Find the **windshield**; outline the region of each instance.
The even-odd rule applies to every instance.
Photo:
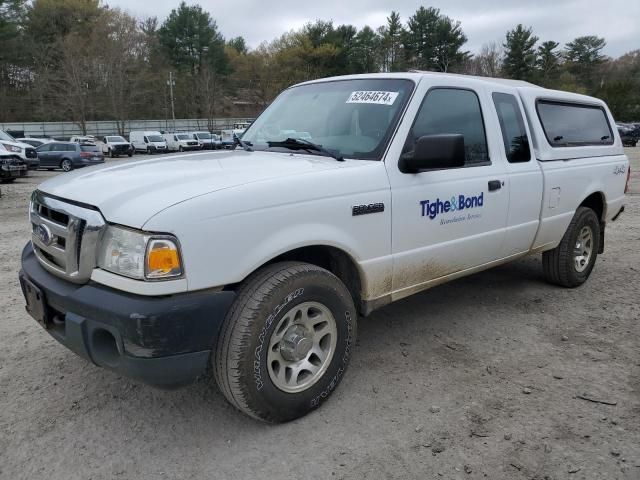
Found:
[[[111,142],[126,142],[126,141],[123,137],[119,136],[108,136],[107,138],[106,136],[106,141]]]
[[[197,138],[200,139],[211,139],[212,137],[210,133],[196,133]]]
[[[183,134],[176,135],[177,139],[180,140],[188,140],[190,139],[189,135],[184,134]]]
[[[269,147],[268,142],[283,142],[288,138],[297,138],[320,145],[338,156],[357,159],[380,160],[401,113],[413,89],[413,82],[403,79],[358,79],[315,83],[291,88],[282,93],[245,132],[241,139],[257,150],[286,150],[286,146]]]
[[[12,136],[0,130],[0,140],[2,140],[14,142],[16,141]]]
[[[164,142],[164,138],[162,136],[158,135],[150,135],[149,134],[148,139],[150,142]]]

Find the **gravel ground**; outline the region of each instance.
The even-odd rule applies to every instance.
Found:
[[[194,479],[302,478],[587,479],[640,479],[640,342],[637,335],[640,315],[640,214],[640,174],[636,174],[625,214],[607,228],[606,253],[599,258],[590,280],[580,288],[568,291],[544,283],[539,255],[444,285],[389,306],[360,321],[359,340],[348,374],[333,397],[320,410],[295,422],[274,426],[258,423],[229,407],[209,376],[180,391],[166,392],[135,383],[85,362],[55,342],[25,312],[17,278],[20,251],[30,236],[26,214],[28,194],[43,179],[60,173],[38,172],[31,177],[0,188],[0,311],[4,312],[0,323],[0,479],[120,479],[143,478]],[[640,171],[640,148],[627,150],[636,173]],[[579,395],[615,404],[607,405],[580,399]]]

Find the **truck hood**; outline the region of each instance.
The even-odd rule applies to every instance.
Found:
[[[270,152],[229,151],[216,153],[212,152],[115,162],[81,169],[59,175],[44,182],[37,188],[44,193],[72,201],[97,207],[107,221],[140,229],[147,220],[162,210],[195,197],[245,184],[340,167],[353,162],[338,162],[332,158],[319,156]]]

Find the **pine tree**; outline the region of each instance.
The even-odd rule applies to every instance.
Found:
[[[522,24],[518,24],[516,28],[507,32],[506,36],[506,40],[503,46],[505,50],[505,56],[503,66],[503,74],[510,78],[524,80],[532,80],[535,74],[536,54],[534,47],[539,37],[533,36],[531,28],[525,28]]]

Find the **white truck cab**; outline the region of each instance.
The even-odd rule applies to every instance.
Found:
[[[131,131],[129,137],[130,142],[135,152],[144,152],[149,154],[158,153],[164,153],[168,151],[166,140],[159,131]]]
[[[211,133],[207,131],[196,131],[186,133],[194,140],[198,141],[201,149],[210,150],[216,149],[220,148],[220,141],[217,135]]]
[[[102,153],[112,158],[122,155],[126,155],[129,157],[133,156],[134,150],[133,145],[120,135],[106,135],[101,142],[101,147]]]
[[[232,129],[225,129],[221,131],[221,147],[227,149],[234,148],[235,142],[234,137],[241,137],[247,129],[241,128],[234,128]]]
[[[29,213],[34,235],[24,250],[20,278],[29,311],[56,339],[93,363],[156,386],[173,387],[193,380],[211,363],[218,386],[235,407],[256,418],[272,422],[291,420],[319,406],[340,383],[354,349],[358,316],[424,289],[532,254],[542,254],[544,274],[549,283],[574,289],[587,280],[604,245],[605,227],[621,213],[630,170],[613,118],[604,102],[593,97],[545,89],[523,82],[445,74],[415,72],[347,76],[307,82],[285,90],[247,130],[234,150],[213,155],[205,152],[86,169],[47,180],[34,192]]]
[[[70,137],[70,142],[79,143],[95,143],[96,141],[96,137],[92,135],[86,135],[84,136],[74,136]]]
[[[18,157],[27,165],[28,169],[37,169],[39,166],[39,161],[35,148],[30,144],[19,141],[4,131],[0,130],[0,155],[7,156],[13,156]]]
[[[178,132],[174,133],[165,133],[163,136],[167,144],[168,151],[180,151],[178,152],[193,150],[198,150],[202,148],[202,143],[197,140],[191,135],[187,133]]]

